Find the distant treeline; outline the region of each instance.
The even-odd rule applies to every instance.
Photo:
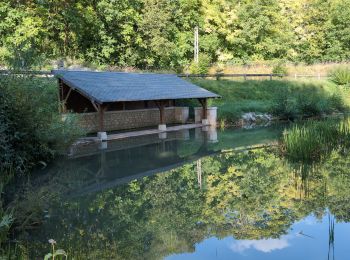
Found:
[[[30,63],[67,57],[93,63],[124,67],[130,66],[142,69],[172,69],[180,71],[191,63],[193,55],[193,33],[195,26],[199,26],[200,38],[200,52],[204,61],[228,63],[243,63],[251,61],[282,59],[290,61],[309,63],[331,61],[343,61],[350,58],[350,0],[177,0],[1,0],[0,5],[0,65],[20,60]]]

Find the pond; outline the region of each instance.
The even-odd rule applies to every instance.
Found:
[[[202,259],[348,259],[348,242],[350,238],[350,177],[349,173],[350,157],[344,147],[336,147],[326,155],[308,162],[290,159],[280,145],[286,126],[281,125],[266,128],[233,130],[195,129],[169,133],[165,136],[152,135],[107,143],[107,147],[94,146],[72,151],[70,157],[58,160],[47,168],[34,175],[30,181],[31,189],[37,197],[45,197],[48,202],[44,212],[44,221],[37,227],[19,238],[26,245],[30,259],[40,259],[51,250],[47,239],[55,239],[58,248],[66,250],[70,259]],[[22,204],[34,203],[23,199]]]

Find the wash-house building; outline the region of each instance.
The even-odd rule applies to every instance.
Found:
[[[216,121],[216,108],[211,108],[207,107],[207,100],[210,98],[218,98],[218,95],[171,74],[108,72],[76,71],[59,70],[53,72],[58,79],[60,106],[61,113],[73,112],[78,114],[81,125],[90,132],[100,132],[140,128],[158,126],[160,130],[166,130],[166,124],[186,124],[189,120],[189,107],[179,106],[181,100],[193,99],[198,100],[199,107],[195,108],[195,122],[206,124],[215,125]]]

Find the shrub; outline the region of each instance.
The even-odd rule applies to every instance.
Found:
[[[5,172],[12,170],[15,174],[25,172],[35,165],[42,161],[50,160],[59,150],[66,148],[77,136],[83,133],[74,123],[74,118],[70,118],[63,122],[58,112],[58,102],[56,85],[54,80],[50,79],[39,78],[2,75],[0,78],[0,171]]]
[[[329,75],[331,81],[340,86],[348,86],[350,83],[350,67],[338,67],[330,72]]]
[[[284,62],[282,61],[280,61],[273,67],[272,72],[274,74],[284,74],[284,75],[288,74],[288,70]]]
[[[211,60],[209,56],[206,54],[200,54],[199,57],[199,61],[197,62],[192,62],[189,69],[191,74],[204,74],[208,73],[208,72],[210,65]]]

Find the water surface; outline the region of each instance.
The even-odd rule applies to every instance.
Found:
[[[349,194],[350,178],[348,171],[349,157],[345,154],[333,153],[321,163],[304,164],[289,161],[281,155],[276,143],[280,138],[284,126],[246,130],[235,130],[229,129],[222,131],[196,129],[170,133],[165,136],[155,135],[108,143],[107,147],[93,146],[71,151],[71,157],[59,160],[33,177],[33,188],[39,193],[44,189],[50,191],[50,203],[44,213],[45,221],[36,229],[30,232],[26,238],[31,259],[39,258],[49,251],[48,239],[55,238],[58,247],[66,250],[70,256],[79,259],[271,259],[348,259],[348,242],[350,238],[350,198]],[[261,147],[270,143],[271,147]]]

